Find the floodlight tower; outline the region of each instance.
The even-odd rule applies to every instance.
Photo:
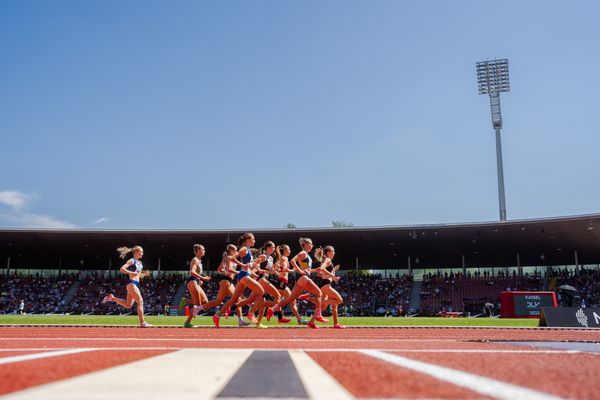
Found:
[[[492,120],[492,124],[495,131],[496,141],[497,165],[499,206],[500,220],[503,221],[507,220],[506,211],[503,166],[501,140],[501,134],[502,122],[500,102],[500,92],[510,92],[508,61],[507,59],[495,59],[497,60],[478,62],[476,64],[479,94],[489,94]]]

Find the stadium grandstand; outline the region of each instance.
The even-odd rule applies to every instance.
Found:
[[[254,230],[259,245],[266,240],[289,244],[295,249],[298,237],[309,236],[318,246],[335,245],[343,277],[337,286],[345,302],[340,314],[350,316],[387,316],[410,315],[433,316],[448,313],[459,313],[472,316],[497,315],[499,310],[499,293],[504,290],[554,290],[562,284],[573,285],[580,293],[583,304],[589,307],[599,306],[600,299],[600,214],[569,217],[483,223],[425,225],[401,227],[354,227],[315,229]],[[148,314],[163,314],[167,306],[179,306],[186,297],[185,277],[193,243],[202,243],[206,247],[205,270],[210,274],[215,271],[226,243],[234,243],[244,230],[186,231],[122,231],[3,229],[0,233],[0,259],[6,264],[0,269],[1,287],[0,313],[17,313],[22,299],[27,313],[119,314],[124,312],[114,305],[102,305],[101,300],[107,293],[123,291],[126,278],[117,272],[122,262],[115,251],[118,246],[140,244],[145,248],[145,264],[153,273],[141,283],[147,301],[145,309]],[[205,287],[208,297],[214,297],[217,287],[209,281]],[[306,304],[300,301],[300,312],[306,312]]]

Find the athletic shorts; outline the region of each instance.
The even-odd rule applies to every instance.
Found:
[[[245,277],[249,277],[250,275],[250,273],[246,271],[241,271],[237,273],[236,279],[239,281]]]
[[[216,273],[214,279],[215,282],[219,283],[223,280],[225,280],[231,283],[233,283],[233,279],[226,275],[221,273]]]
[[[280,279],[278,279],[278,281],[276,285],[275,284],[276,288],[277,288],[281,290],[286,290],[288,287],[288,281]]]
[[[327,279],[320,278],[316,278],[315,283],[319,288],[321,288],[327,285],[333,284],[331,283],[333,282]]]

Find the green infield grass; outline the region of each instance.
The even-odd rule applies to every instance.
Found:
[[[349,327],[358,326],[402,327],[419,326],[444,327],[476,327],[480,326],[507,327],[538,327],[538,319],[510,319],[488,318],[447,318],[425,317],[404,318],[392,317],[340,317],[339,322]],[[0,325],[7,324],[25,324],[92,325],[130,325],[134,326],[138,324],[138,318],[134,315],[120,316],[98,315],[0,315]],[[158,326],[182,326],[186,318],[182,316],[147,316],[146,320],[151,324]],[[192,322],[197,326],[213,326],[212,319],[208,315],[195,318]],[[269,323],[263,317],[263,324],[276,327],[298,326],[294,317],[289,324],[278,324],[275,317]],[[228,319],[221,317],[221,326],[234,326],[238,324],[235,316]],[[331,321],[327,324],[318,323],[321,326],[332,325]]]

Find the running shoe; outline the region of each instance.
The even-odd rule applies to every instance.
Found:
[[[267,321],[270,321],[271,318],[274,314],[274,312],[272,308],[268,308],[267,311],[266,315]]]
[[[321,316],[317,317],[315,317],[315,320],[319,322],[325,323],[329,322],[329,320]]]
[[[312,296],[308,293],[306,293],[301,295],[296,299],[300,300],[304,300],[307,301]]]
[[[308,321],[307,326],[313,329],[319,329],[319,327],[313,322],[309,322]]]
[[[193,306],[193,310],[192,313],[194,318],[197,317],[200,311],[204,309],[200,306]]]
[[[346,329],[346,326],[341,325],[337,324],[333,326],[333,329]]]
[[[102,301],[103,304],[110,301],[113,301],[113,297],[114,298],[112,294],[109,294],[105,296]]]
[[[283,317],[279,319],[278,318],[278,323],[286,323],[286,324],[292,321],[290,320],[292,319],[290,319]]]
[[[259,329],[266,329],[269,327],[262,324],[263,323],[258,323],[255,327]]]
[[[227,310],[226,308],[224,315],[226,320],[227,318],[228,320],[228,317],[230,313],[230,308],[229,308]]]
[[[254,315],[255,314],[249,313],[247,315],[248,320],[252,323],[257,324],[258,322],[258,321]]]
[[[298,325],[307,325],[308,323],[308,321],[304,319],[301,319],[297,321]]]
[[[251,325],[251,323],[243,320],[239,320],[238,322],[238,326],[241,327],[246,327],[250,325]]]
[[[152,325],[146,322],[144,322],[140,324],[140,328],[148,328],[152,327]]]
[[[184,328],[192,328],[195,326],[190,322],[186,321],[184,324]]]
[[[212,318],[213,322],[217,328],[221,327],[219,326],[220,322],[219,316],[215,315],[213,315]]]

